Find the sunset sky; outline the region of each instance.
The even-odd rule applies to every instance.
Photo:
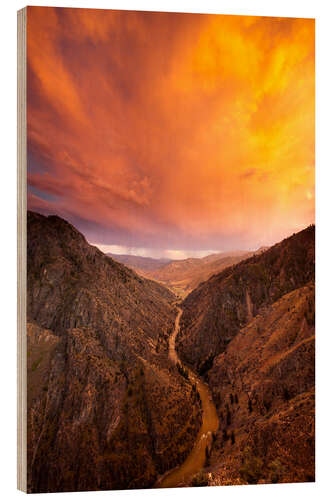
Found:
[[[43,214],[58,214],[76,226],[90,242],[107,251],[179,258],[235,249],[253,249],[274,243],[314,222],[314,93],[315,89],[314,20],[281,18],[160,13],[28,7],[28,208]]]

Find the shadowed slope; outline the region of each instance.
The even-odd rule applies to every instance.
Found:
[[[70,224],[56,216],[47,217],[28,212],[28,356],[29,361],[28,380],[28,434],[29,492],[44,492],[149,487],[154,483],[159,474],[181,462],[191,449],[200,423],[198,403],[191,396],[191,387],[169,360],[167,355],[168,335],[172,331],[176,313],[173,294],[162,286],[141,277],[88,244],[83,236]]]

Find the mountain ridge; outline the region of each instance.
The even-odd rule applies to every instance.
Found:
[[[67,222],[56,216],[45,217],[28,211],[28,243],[27,247],[28,279],[27,302],[28,382],[28,491],[43,492],[135,488],[152,486],[160,474],[182,462],[190,451],[200,425],[200,408],[190,385],[168,359],[168,337],[173,327],[176,311],[174,306],[175,296],[160,284],[145,279],[88,244],[83,235]]]
[[[128,267],[134,270],[142,271],[149,270],[154,270],[159,269],[170,263],[173,259],[161,258],[157,258],[159,259],[149,257],[145,257],[137,255],[125,254],[116,254],[108,252],[109,253],[105,253],[116,261],[122,263]]]
[[[181,326],[176,345],[180,357],[193,369],[204,377],[210,387],[218,413],[220,425],[206,464],[206,484],[215,485],[314,481],[315,473],[314,433],[315,399],[315,283],[315,227],[312,225],[302,231],[287,238],[259,255],[253,256],[213,276],[187,296],[182,304],[183,310]]]
[[[200,258],[191,257],[184,259],[170,261],[170,262],[155,269],[148,269],[144,270],[139,268],[134,267],[139,274],[147,278],[163,284],[179,296],[183,298],[199,285],[202,282],[206,281],[210,276],[255,254],[257,252],[237,251],[223,252],[213,254]]]
[[[314,279],[314,226],[310,226],[304,230],[285,239],[261,253],[248,258],[210,277],[207,281],[202,283],[185,298],[183,302],[184,312],[182,316],[182,327],[179,341],[183,330],[191,330],[192,341],[197,337],[200,347],[193,344],[180,352],[184,358],[191,366],[195,366],[195,351],[207,359],[222,352],[225,346],[238,331],[241,327],[258,314],[260,308],[269,305],[286,293],[304,285]],[[209,329],[210,333],[210,345],[204,345],[205,332]]]
[[[28,211],[28,283],[27,306],[28,376],[28,490],[34,492],[117,489],[150,487],[167,471],[182,463],[191,451],[201,424],[202,409],[196,393],[183,370],[172,364],[168,356],[169,336],[173,330],[179,299],[169,288],[130,269],[89,244],[80,232],[58,216],[45,217]],[[315,227],[310,227],[244,260],[244,254],[222,257],[223,265],[233,259],[241,259],[204,281],[183,300],[179,334],[176,339],[176,348],[180,358],[208,383],[216,407],[220,426],[206,452],[206,482],[213,485],[314,480],[314,327]],[[185,259],[191,268],[203,266],[201,259]],[[218,263],[220,256],[206,256],[207,265]]]

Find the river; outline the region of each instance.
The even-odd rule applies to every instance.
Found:
[[[205,450],[207,445],[210,445],[212,438],[212,433],[218,430],[219,423],[217,413],[209,388],[196,374],[186,367],[189,373],[190,382],[196,385],[202,402],[202,424],[192,450],[186,460],[181,465],[165,474],[156,484],[157,487],[169,488],[176,487],[181,483],[187,482],[198,472],[204,467],[206,456]],[[177,335],[179,331],[179,325],[182,311],[178,306],[178,313],[175,322],[175,327],[169,339],[169,357],[175,364],[178,362],[182,364],[179,358],[175,347]]]

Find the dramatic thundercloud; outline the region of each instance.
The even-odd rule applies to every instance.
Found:
[[[28,100],[29,208],[45,214],[55,213],[71,221],[95,244],[119,246],[123,253],[137,247],[141,254],[157,256],[184,256],[231,248],[248,249],[271,244],[313,222],[314,214],[314,20],[304,19],[195,15],[69,9],[36,8],[28,10]]]

